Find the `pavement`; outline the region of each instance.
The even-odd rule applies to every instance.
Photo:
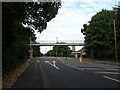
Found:
[[[43,82],[41,74],[40,68],[36,60],[34,58],[31,63],[22,74],[19,78],[18,76],[18,78],[11,87],[11,89],[18,88],[43,88]]]

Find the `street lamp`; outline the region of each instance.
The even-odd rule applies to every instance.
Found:
[[[113,20],[114,28],[114,32],[115,42],[115,46],[116,58],[116,63],[118,58],[117,55],[117,49],[116,36],[116,31],[115,24],[115,20]]]

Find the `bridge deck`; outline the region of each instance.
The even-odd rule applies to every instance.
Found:
[[[52,43],[31,43],[31,46],[84,46],[84,43],[68,43],[62,44],[58,43],[60,44]],[[29,43],[29,45],[30,45],[30,44]]]

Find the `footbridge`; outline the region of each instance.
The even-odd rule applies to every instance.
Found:
[[[46,40],[42,41],[33,42],[31,41],[30,45],[33,46],[84,46],[84,40],[63,40],[65,41],[61,40],[57,41],[51,40],[47,41],[49,40],[44,41]]]
[[[47,40],[41,41],[43,40],[39,41],[41,40],[35,42],[31,41],[31,37],[30,40],[30,45],[29,43],[30,47],[30,60],[32,58],[33,54],[32,46],[72,46],[72,51],[75,52],[76,56],[77,54],[75,51],[75,46],[84,46],[84,40],[61,40],[57,41],[51,40]]]

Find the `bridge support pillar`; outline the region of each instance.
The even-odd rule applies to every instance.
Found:
[[[72,46],[72,51],[75,52],[75,46]]]
[[[77,52],[75,55],[75,58],[78,58]]]
[[[72,46],[72,51],[75,52],[75,46]],[[74,55],[73,53],[73,57],[76,57],[75,53]]]

